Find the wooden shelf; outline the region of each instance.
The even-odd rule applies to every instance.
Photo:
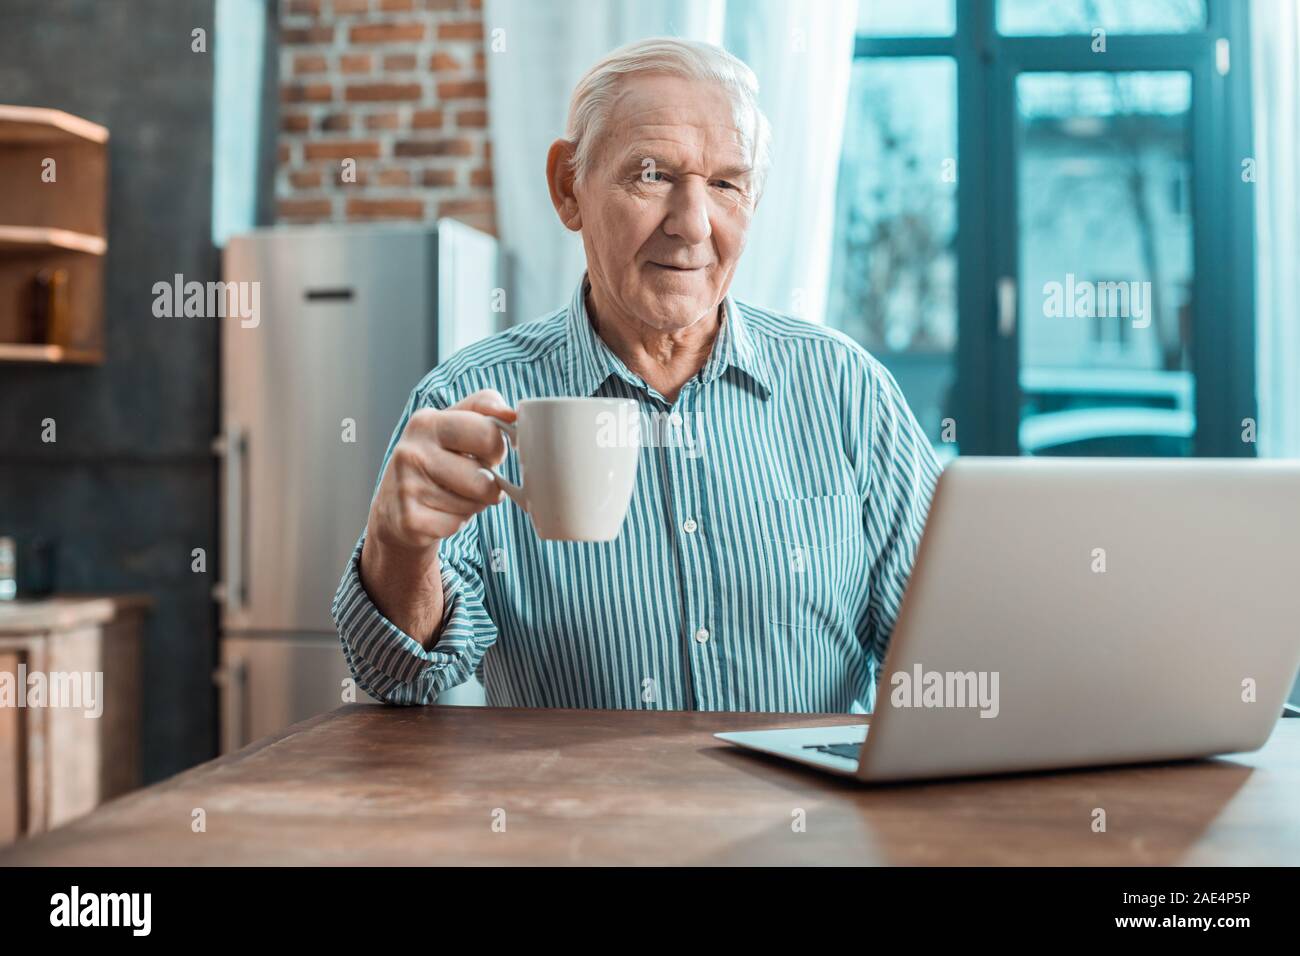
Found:
[[[104,362],[103,294],[107,244],[108,130],[103,126],[56,109],[0,104],[0,364],[92,365]]]
[[[59,228],[0,225],[0,254],[20,252],[40,252],[63,250],[101,256],[105,254],[107,247],[106,239],[102,237]]]
[[[0,143],[24,144],[85,142],[100,145],[108,141],[109,131],[103,126],[55,109],[0,105]]]
[[[0,363],[91,365],[103,363],[103,354],[97,350],[81,349],[73,349],[56,345],[16,343],[0,343]]]

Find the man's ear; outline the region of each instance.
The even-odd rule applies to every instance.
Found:
[[[581,216],[574,188],[575,175],[572,165],[573,145],[565,139],[557,139],[548,150],[546,171],[549,190],[553,205],[565,227],[575,232],[581,229]]]

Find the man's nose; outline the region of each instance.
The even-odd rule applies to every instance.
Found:
[[[697,244],[709,238],[712,232],[709,217],[707,186],[693,177],[689,177],[675,184],[669,199],[669,209],[663,225],[664,231],[669,235],[692,244]]]

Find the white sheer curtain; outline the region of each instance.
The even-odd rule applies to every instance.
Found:
[[[1257,385],[1259,412],[1259,454],[1268,457],[1300,457],[1300,268],[1300,124],[1300,7],[1295,0],[1257,0],[1252,5],[1252,78],[1256,176],[1256,273]]]
[[[737,298],[824,323],[832,254],[836,187],[852,68],[857,3],[832,0],[792,3],[787,0],[733,0],[728,4],[723,45],[746,62],[760,78],[760,104],[773,126],[773,167],[750,230],[747,249],[737,270],[732,291]]]
[[[740,298],[822,322],[829,270],[834,193],[851,64],[856,0],[583,0],[486,0],[484,11],[494,178],[499,236],[511,268],[509,315],[512,322],[526,321],[565,304],[585,262],[579,237],[562,228],[551,205],[545,181],[545,154],[551,142],[563,134],[569,95],[580,76],[603,54],[627,42],[648,36],[673,35],[722,44],[748,63],[759,77],[761,104],[773,126],[773,167],[731,292]]]

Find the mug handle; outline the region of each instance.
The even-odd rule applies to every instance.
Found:
[[[499,487],[525,512],[529,510],[527,505],[525,493],[523,488],[510,482],[495,469],[489,469]],[[517,447],[517,429],[515,424],[507,423],[496,418],[489,416],[498,429],[506,436],[509,446]]]

